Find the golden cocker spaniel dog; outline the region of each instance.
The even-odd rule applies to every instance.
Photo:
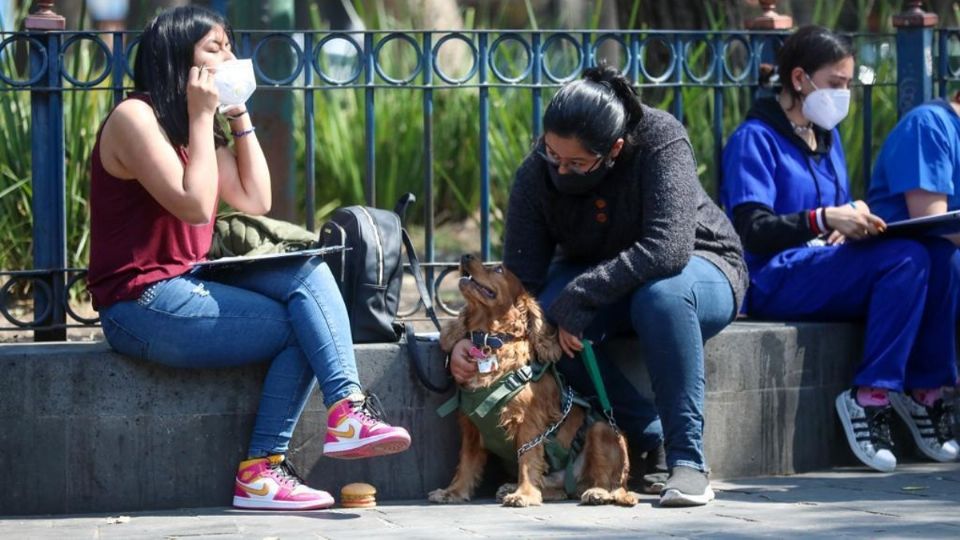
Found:
[[[471,390],[488,387],[510,372],[534,362],[551,363],[559,360],[562,353],[555,329],[545,321],[537,301],[527,293],[518,278],[501,265],[489,269],[473,256],[466,255],[461,258],[459,288],[467,303],[458,318],[445,326],[440,337],[441,348],[449,354],[457,342],[476,333],[509,336],[496,351],[496,363],[477,373],[461,388]],[[615,504],[629,506],[636,505],[637,497],[626,489],[629,467],[626,440],[605,421],[594,421],[586,430],[584,445],[574,464],[576,479],[576,493],[584,504]],[[554,376],[547,375],[528,383],[499,410],[499,423],[516,449],[533,440],[562,418],[561,390]],[[518,461],[518,484],[501,486],[497,496],[505,506],[522,507],[541,504],[543,500],[566,500],[563,470],[548,474],[548,463],[542,443],[521,455]],[[489,453],[485,448],[481,434],[471,420],[461,412],[459,421],[462,437],[459,461],[454,478],[448,487],[429,492],[429,500],[436,503],[456,503],[470,500],[481,478]],[[575,404],[555,432],[557,442],[568,450],[589,413],[584,407]]]

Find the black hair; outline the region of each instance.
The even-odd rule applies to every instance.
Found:
[[[811,75],[822,67],[836,63],[846,58],[854,56],[855,52],[851,42],[847,39],[821,26],[809,25],[798,29],[784,41],[777,55],[778,66],[776,71],[779,78],[780,85],[787,90],[795,100],[800,99],[800,93],[794,88],[790,79],[792,71],[798,67],[802,68],[807,74]],[[773,76],[773,71],[761,66],[760,81],[761,85],[767,84]]]
[[[226,20],[216,12],[197,6],[183,6],[163,11],[147,24],[138,46],[134,70],[134,84],[136,91],[148,93],[158,121],[174,146],[187,146],[189,142],[189,123],[186,93],[187,82],[193,62],[195,45],[216,26],[221,26],[232,41],[232,31]],[[220,122],[215,122],[214,127],[215,142],[217,147],[225,145],[227,140]]]
[[[543,130],[564,137],[575,137],[590,151],[600,155],[608,153],[617,139],[623,137],[629,146],[635,144],[633,134],[643,115],[640,97],[631,82],[616,69],[608,66],[598,66],[584,71],[583,78],[566,84],[556,93],[547,106],[543,119]]]

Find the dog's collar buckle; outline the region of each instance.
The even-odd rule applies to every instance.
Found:
[[[515,336],[503,333],[491,333],[475,331],[470,333],[470,339],[474,346],[481,350],[485,356],[489,356],[495,351],[501,348],[507,343],[511,342],[517,339]]]

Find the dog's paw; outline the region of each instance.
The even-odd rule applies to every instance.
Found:
[[[531,494],[524,494],[515,492],[505,496],[503,499],[503,506],[512,507],[517,507],[540,506],[542,503],[542,498],[538,492]]]
[[[447,489],[438,489],[431,491],[428,495],[428,501],[439,504],[447,504],[460,503],[469,501],[469,497],[464,496],[460,494],[452,492]]]
[[[615,505],[622,506],[635,506],[639,501],[639,497],[637,493],[620,488],[611,492],[612,501]]]
[[[505,483],[498,488],[496,492],[496,502],[502,505],[506,496],[516,491],[518,486],[516,483]]]
[[[581,496],[581,502],[586,505],[603,505],[612,502],[612,497],[609,491],[605,489],[597,487],[594,487],[583,492]]]

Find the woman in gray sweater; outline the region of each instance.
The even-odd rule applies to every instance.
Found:
[[[703,343],[734,320],[748,282],[739,239],[725,215],[708,197],[698,181],[694,154],[684,127],[669,114],[643,105],[631,83],[612,67],[587,69],[583,79],[566,84],[552,99],[544,115],[544,135],[517,171],[507,213],[504,262],[539,299],[551,321],[559,327],[561,345],[568,356],[558,366],[575,389],[588,395],[596,393],[576,352],[582,349],[581,338],[598,342],[613,334],[635,332],[653,384],[655,405],[641,395],[611,363],[598,359],[617,420],[637,451],[655,452],[664,443],[670,476],[660,491],[661,505],[700,505],[712,500],[702,442],[704,386]],[[475,367],[454,353],[452,370],[456,378],[470,377]]]

